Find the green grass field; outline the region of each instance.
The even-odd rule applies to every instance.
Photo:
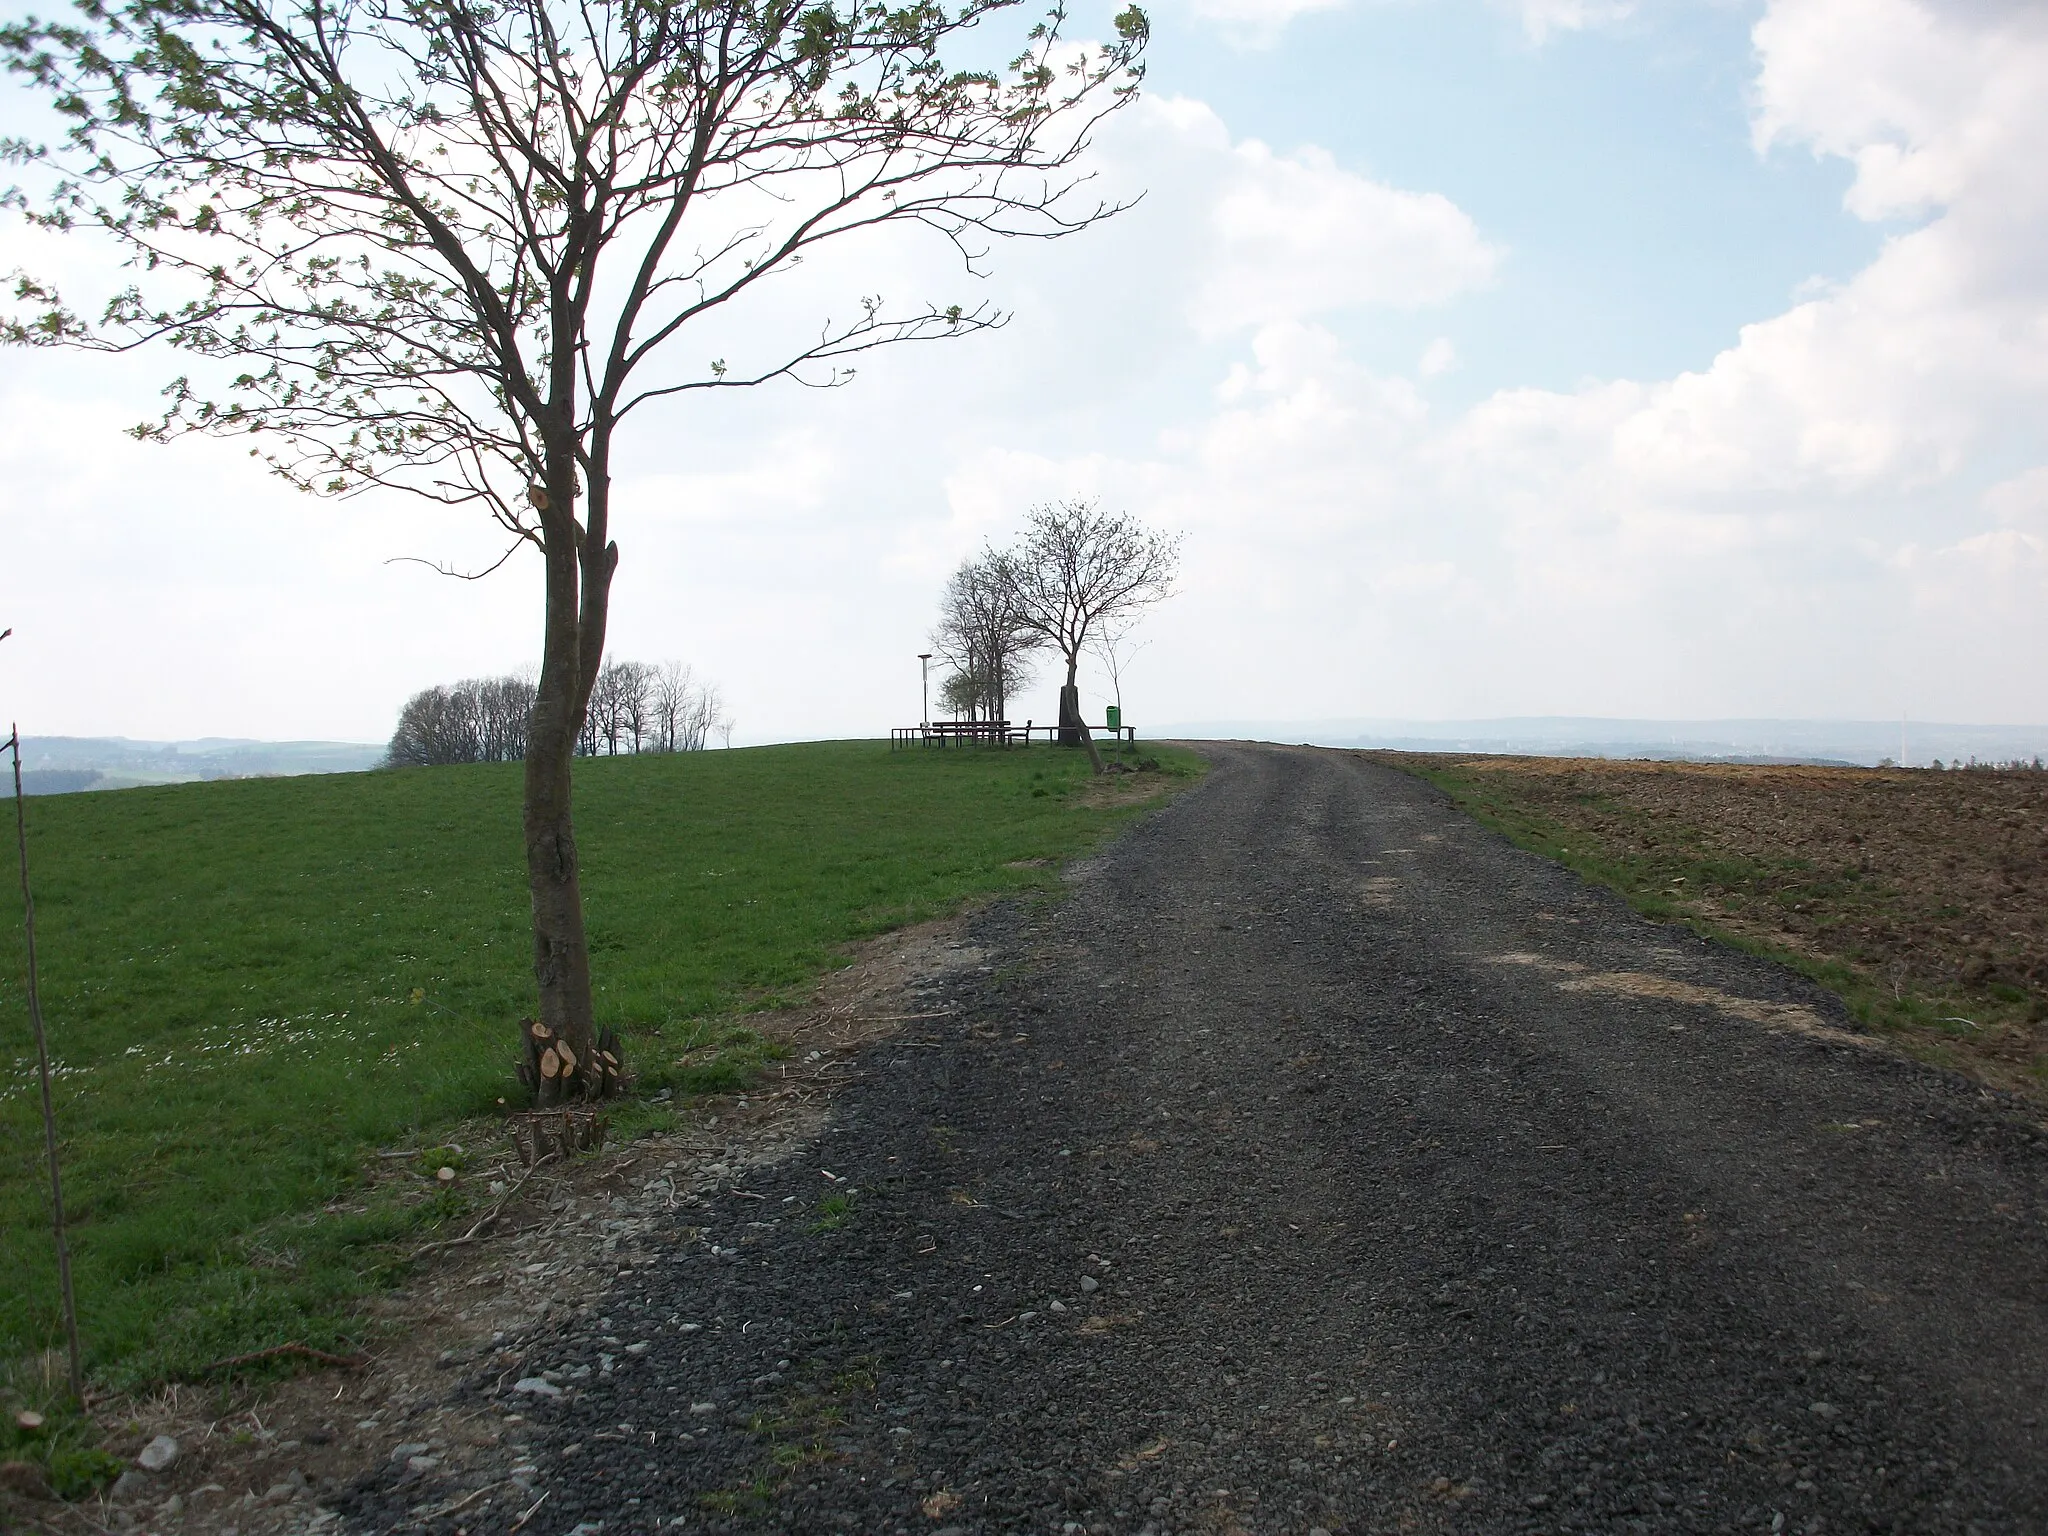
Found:
[[[512,765],[197,784],[30,801],[31,857],[78,1293],[90,1373],[116,1388],[189,1374],[224,1356],[294,1339],[329,1348],[353,1338],[351,1300],[393,1276],[405,1240],[455,1207],[364,1195],[374,1149],[428,1145],[511,1097],[516,1020],[531,1008],[530,944],[519,836],[519,766]],[[854,940],[947,912],[974,895],[1056,884],[1055,867],[1134,814],[1085,792],[1086,760],[1054,751],[891,753],[879,743],[839,743],[578,762],[577,816],[600,1021],[618,1026],[646,1082],[713,1087],[759,1050],[742,1037],[694,1078],[673,1064],[722,1015],[795,997]],[[0,899],[0,1060],[0,1362],[26,1360],[60,1342],[32,1049],[22,981],[19,902],[10,872]],[[665,1112],[634,1104],[621,1115],[638,1126]],[[1195,773],[1192,757],[1164,753],[1169,772]]]

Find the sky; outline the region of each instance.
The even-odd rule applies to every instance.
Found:
[[[1045,500],[1091,496],[1186,538],[1180,591],[1141,627],[1121,685],[1129,721],[1539,716],[2048,722],[2048,241],[2048,7],[2014,0],[1160,0],[1145,92],[1097,136],[1088,169],[1132,210],[1071,240],[998,246],[982,279],[901,241],[853,248],[774,293],[775,323],[861,295],[997,302],[1015,316],[1002,331],[870,357],[846,389],[731,392],[644,416],[620,455],[611,654],[688,661],[722,687],[742,742],[873,734],[919,719],[919,666],[945,576]],[[411,691],[538,660],[538,561],[464,584],[416,564],[494,559],[489,526],[397,497],[319,502],[265,476],[233,441],[136,445],[120,429],[148,416],[174,360],[0,352],[0,592],[0,708],[28,734],[383,740]],[[0,224],[0,266],[106,281],[111,260],[87,238],[36,235]],[[1048,719],[1057,680],[1048,666],[1011,713]],[[1107,31],[1109,8],[1075,8],[1076,29]],[[1093,666],[1082,681],[1092,716],[1109,692]],[[0,94],[0,134],[28,108]]]

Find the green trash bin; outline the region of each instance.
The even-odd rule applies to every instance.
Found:
[[[1120,735],[1122,727],[1120,706],[1110,704],[1106,709],[1106,726],[1110,735],[1115,736]]]

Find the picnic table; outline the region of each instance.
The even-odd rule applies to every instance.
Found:
[[[892,728],[891,749],[908,746],[947,746],[955,743],[1009,747],[1029,744],[1034,738],[1056,743],[1060,728],[1057,724],[1039,726],[1029,720],[1020,725],[1004,720],[947,720],[927,722],[921,725]],[[1135,743],[1135,728],[1124,724],[1114,729],[1105,725],[1087,727],[1093,736]]]

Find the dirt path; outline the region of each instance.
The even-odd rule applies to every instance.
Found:
[[[516,1396],[505,1373],[475,1387],[524,1420],[536,1536],[637,1531],[1254,1533],[2048,1530],[2048,1139],[2005,1100],[1865,1048],[1832,1000],[1780,971],[1658,928],[1457,815],[1418,782],[1336,752],[1218,747],[1210,780],[1077,873],[1073,899],[1035,913],[997,907],[975,924],[983,963],[934,986],[905,1036],[873,1048],[815,1148],[681,1214],[661,1261],[625,1276],[598,1311],[526,1341],[525,1372],[555,1371],[569,1393]],[[404,1500],[364,1497],[358,1522],[405,1528]]]

